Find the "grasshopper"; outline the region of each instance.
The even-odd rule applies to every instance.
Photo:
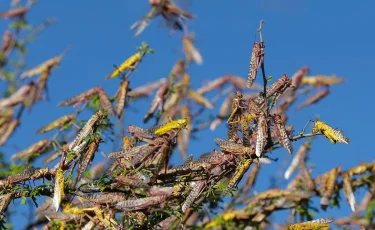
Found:
[[[318,92],[307,99],[298,106],[297,105],[297,109],[301,109],[301,108],[309,106],[316,103],[320,101],[327,96],[330,92],[330,90],[329,89],[325,89],[323,90]]]
[[[39,133],[44,133],[56,128],[62,127],[66,124],[73,120],[75,118],[74,114],[69,114],[55,120],[49,124],[41,128],[36,132]]]
[[[116,95],[117,101],[116,110],[116,114],[118,118],[120,118],[122,117],[125,106],[126,99],[129,91],[129,81],[125,81],[127,80],[123,81],[122,82],[120,88],[117,90]]]
[[[252,159],[248,159],[241,162],[240,165],[238,165],[234,174],[228,183],[228,185],[226,189],[224,190],[222,194],[225,195],[229,192],[229,190],[233,188],[242,178],[246,172],[249,168],[253,161]]]
[[[48,139],[43,139],[24,150],[18,153],[12,155],[11,159],[13,160],[18,159],[26,158],[28,159],[34,156],[33,155],[33,154],[38,152],[41,153],[46,150],[50,143]]]
[[[81,179],[83,174],[86,170],[91,161],[93,160],[95,152],[98,150],[99,145],[101,141],[101,137],[99,137],[97,138],[91,142],[85,155],[81,163],[79,164],[77,172],[76,181],[77,182]]]
[[[193,36],[189,35],[183,38],[183,46],[187,62],[193,61],[199,65],[200,65],[203,63],[203,59],[201,55],[194,45],[193,42]]]
[[[335,186],[337,183],[337,179],[341,171],[341,167],[337,167],[328,172],[326,180],[324,186],[324,191],[322,195],[320,203],[322,208],[323,209],[325,210],[328,206],[329,205],[329,201],[333,194]]]
[[[287,74],[284,74],[284,75],[271,85],[272,86],[267,87],[265,97],[262,92],[259,95],[255,100],[255,102],[259,105],[261,105],[266,102],[265,99],[266,97],[267,99],[269,98],[277,93],[280,94],[284,93],[286,89],[290,87],[292,83],[293,82],[289,79]]]
[[[341,130],[335,129],[331,127],[327,124],[321,121],[318,121],[318,120],[314,122],[315,124],[313,129],[313,133],[321,132],[327,138],[328,138],[331,143],[334,144],[337,142],[342,143],[349,144],[350,142],[349,138],[346,137]]]
[[[78,95],[68,99],[58,104],[59,107],[63,107],[72,105],[76,106],[82,102],[87,100],[89,98],[98,93],[99,87],[94,87],[96,88],[92,88]]]
[[[323,218],[315,220],[304,222],[292,224],[291,223],[288,227],[289,230],[293,230],[312,229],[329,229],[329,223],[333,222],[334,219],[330,217],[328,218]]]
[[[35,169],[33,168],[28,168],[23,171],[23,172],[16,174],[8,176],[8,183],[11,184],[17,183],[22,181],[29,180],[34,173],[35,173]]]
[[[135,211],[144,209],[151,206],[157,205],[163,203],[166,199],[167,198],[165,195],[161,195],[159,196],[154,196],[142,198],[132,199],[127,200],[123,201],[120,202],[115,205],[115,208],[118,209],[125,211]]]
[[[117,76],[121,73],[127,70],[131,69],[135,69],[136,64],[141,61],[142,57],[141,52],[138,52],[136,53],[127,59],[117,68],[109,74],[106,76],[106,80],[107,79],[113,78]]]
[[[70,144],[68,149],[71,150],[72,150],[83,141],[83,140],[90,132],[97,123],[102,121],[101,120],[104,118],[104,115],[102,111],[100,110],[98,110],[86,123],[82,129],[77,135],[76,137],[71,144]]]
[[[191,206],[199,196],[206,186],[206,182],[202,181],[197,181],[199,182],[192,182],[191,181],[190,186],[192,189],[182,205],[181,209],[184,214]]]
[[[236,138],[237,131],[238,127],[238,123],[242,114],[242,109],[245,108],[242,104],[243,95],[238,90],[235,95],[232,102],[231,113],[227,121],[228,126],[227,137],[228,141],[235,142]]]
[[[303,161],[308,151],[310,150],[311,146],[311,141],[305,141],[307,142],[303,143],[297,152],[297,153],[294,157],[290,165],[286,171],[284,175],[285,180],[286,179],[289,179],[292,173],[297,169],[300,162]]]
[[[264,46],[263,42],[254,42],[252,50],[251,58],[248,71],[248,75],[247,82],[246,84],[247,88],[251,88],[252,85],[255,80],[259,69],[261,65],[264,61],[264,53],[263,48],[264,50]]]
[[[98,87],[97,93],[98,91],[99,100],[100,104],[104,110],[108,115],[115,115],[115,111],[114,110],[111,102],[107,94],[102,87]]]
[[[291,154],[293,154],[293,147],[288,135],[288,133],[285,127],[285,124],[282,122],[281,117],[279,114],[274,114],[272,117],[272,118],[274,122],[274,132],[275,132],[281,146],[282,146]]]

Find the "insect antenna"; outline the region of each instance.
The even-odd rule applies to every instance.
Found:
[[[303,129],[301,130],[300,135],[303,135],[307,127],[310,122],[314,123],[316,122],[312,120],[308,120],[308,121],[305,125]]]

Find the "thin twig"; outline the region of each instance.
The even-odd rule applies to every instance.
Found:
[[[261,54],[259,55],[263,56],[260,58],[261,62],[260,61],[262,71],[263,81],[263,96],[265,101],[266,111],[266,115],[268,118],[269,112],[269,111],[267,99],[267,85],[268,81],[266,76],[264,62],[264,43],[262,33],[262,25],[264,22],[263,18],[260,22],[260,25],[258,29],[259,34],[260,38]]]

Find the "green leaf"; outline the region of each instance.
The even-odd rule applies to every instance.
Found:
[[[22,195],[21,199],[21,203],[19,204],[24,205],[26,202],[26,197]]]
[[[15,45],[15,49],[16,48],[23,54],[25,54],[27,52],[27,48],[26,48],[25,44],[22,43],[18,41],[16,41]]]

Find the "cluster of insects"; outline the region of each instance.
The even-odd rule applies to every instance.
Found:
[[[192,14],[180,8],[171,0],[150,0],[151,10],[131,27],[137,36],[150,24],[151,20],[160,15],[175,29],[185,31],[182,41],[184,57],[176,61],[169,73],[168,77],[136,87],[131,84],[130,78],[141,65],[147,55],[154,52],[147,43],[143,43],[119,65],[115,65],[104,78],[113,81],[120,80],[116,94],[112,97],[99,85],[59,103],[59,107],[73,106],[77,111],[58,118],[37,130],[37,134],[56,133],[50,138],[45,138],[12,155],[10,161],[26,165],[0,179],[0,221],[7,219],[8,208],[14,199],[32,200],[36,206],[35,220],[28,225],[29,229],[43,225],[42,229],[107,229],[256,229],[270,227],[280,229],[329,229],[329,224],[334,223],[341,226],[352,224],[362,226],[367,219],[360,214],[371,202],[374,192],[370,190],[357,205],[354,190],[373,184],[374,163],[363,163],[345,171],[337,167],[314,178],[307,164],[307,155],[311,148],[313,138],[320,135],[333,144],[349,144],[350,140],[342,131],[318,119],[308,122],[300,133],[295,134],[286,113],[301,95],[317,92],[298,105],[297,109],[313,105],[329,95],[329,87],[343,82],[343,78],[322,75],[308,76],[309,68],[305,65],[291,77],[284,73],[277,80],[267,76],[264,67],[266,51],[262,33],[263,19],[258,30],[260,40],[253,44],[247,78],[228,74],[217,78],[196,89],[191,88],[191,80],[187,70],[192,63],[203,65],[203,58],[194,43],[194,35],[187,34],[183,20],[194,18]],[[51,73],[62,61],[66,51],[34,68],[22,72],[19,77],[27,82],[0,100],[0,146],[5,144],[20,123],[22,111],[47,97],[47,82]],[[273,188],[254,194],[254,188],[264,164],[275,164],[271,154],[278,147],[287,153],[291,162],[284,175],[288,180],[298,169],[299,173],[292,179],[285,189]],[[124,111],[138,98],[154,96],[142,119],[145,125],[121,127],[119,133],[121,144],[112,151],[101,152],[105,143],[114,142],[116,129],[114,120],[124,123]],[[312,220],[310,199],[319,196],[321,208],[325,210],[338,200],[340,190],[344,195],[353,214],[350,218],[334,219],[330,217]],[[214,137],[215,148],[197,157],[188,154],[189,145],[202,129],[214,131],[221,125],[226,126],[226,137]],[[291,209],[289,218],[283,226],[268,222],[268,218],[277,210]],[[0,18],[24,17],[30,6],[0,14]],[[170,160],[177,149],[184,161],[180,164],[173,164]],[[79,117],[83,110],[94,111],[89,119],[80,122]],[[7,41],[7,33],[1,50],[5,57],[12,44]],[[208,209],[217,211],[224,198],[229,199],[222,211],[213,214]],[[205,119],[205,112],[213,112],[218,105],[218,112]],[[42,157],[43,168],[32,167]],[[295,142],[308,138],[297,150]],[[35,199],[40,196],[48,197],[41,203]],[[311,132],[306,131],[309,123],[313,123]],[[206,96],[220,91],[213,99]],[[38,81],[31,80],[38,75]]]

